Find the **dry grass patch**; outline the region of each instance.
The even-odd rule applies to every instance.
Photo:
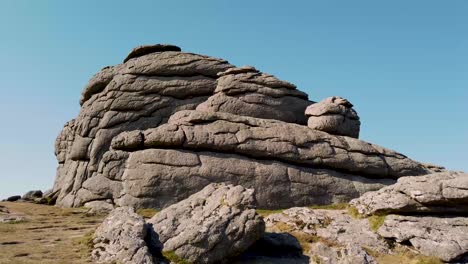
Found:
[[[139,209],[135,212],[138,214],[141,216],[142,216],[147,219],[150,218],[151,218],[159,212],[157,209],[147,208],[143,208]]]
[[[397,246],[392,254],[386,254],[380,253],[364,247],[365,251],[370,255],[376,259],[377,263],[382,264],[394,264],[398,263],[413,264],[444,264],[441,260],[436,257],[422,255],[408,249],[408,248],[401,246]]]
[[[91,215],[87,215],[85,209],[79,208],[60,208],[52,206],[17,202],[13,203],[9,202],[1,202],[0,205],[6,207],[12,213],[24,215],[28,221],[11,224],[0,224],[0,264],[62,264],[75,264],[92,263],[89,258],[89,247],[90,235],[102,221],[105,216]]]

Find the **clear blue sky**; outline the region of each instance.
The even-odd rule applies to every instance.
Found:
[[[329,96],[337,95],[349,98],[362,118],[361,138],[401,152],[416,160],[440,164],[452,169],[468,171],[468,0],[435,1],[427,0],[370,1],[183,1],[34,1],[3,1],[0,5],[0,121],[0,197],[24,192],[31,189],[45,189],[52,186],[55,175],[56,163],[53,149],[55,138],[66,121],[75,117],[79,110],[78,100],[82,89],[92,75],[104,66],[119,63],[133,47],[141,44],[168,43],[179,45],[183,50],[224,58],[237,65],[253,65],[259,69],[294,83],[316,101]]]

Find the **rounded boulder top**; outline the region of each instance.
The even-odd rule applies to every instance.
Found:
[[[168,44],[156,44],[152,45],[144,45],[133,48],[132,50],[123,61],[124,63],[133,58],[135,58],[146,55],[151,53],[172,51],[179,52],[181,51],[181,48],[177,46]]]

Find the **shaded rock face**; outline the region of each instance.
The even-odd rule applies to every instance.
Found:
[[[161,245],[156,243],[148,243],[156,240],[150,236],[157,236],[145,222],[143,218],[135,213],[133,209],[129,207],[121,207],[112,211],[109,215],[98,228],[95,233],[93,242],[94,246],[92,253],[93,260],[99,263],[118,263],[141,264],[149,264],[160,263],[160,261],[156,256],[161,255]]]
[[[225,182],[255,189],[260,207],[277,208],[348,201],[368,191],[376,190],[393,183],[398,177],[429,174],[432,169],[391,150],[346,136],[340,136],[307,127],[304,111],[312,102],[292,84],[249,67],[236,68],[224,60],[180,51],[175,45],[158,45],[136,47],[122,64],[104,68],[91,79],[83,91],[80,101],[82,106],[78,116],[66,124],[56,141],[56,154],[59,164],[53,191],[46,196],[61,206],[81,206],[85,204],[106,210],[123,205],[142,207],[162,208],[182,200],[213,182]],[[335,97],[329,102],[313,104],[307,112],[308,116],[327,117],[329,113],[358,121],[351,104],[342,98]],[[338,126],[349,131],[348,121]]]
[[[273,119],[293,123],[305,124],[306,120],[304,113],[306,107],[312,103],[308,99],[307,94],[297,90],[295,85],[278,79],[271,75],[260,72],[252,66],[245,66],[238,68],[232,68],[219,74],[215,94],[206,101],[198,106],[196,110],[214,112],[224,112],[238,115],[269,119]]]
[[[239,254],[245,250],[262,236],[265,226],[262,219],[253,208],[255,201],[252,189],[246,189],[241,186],[237,186],[221,184],[210,184],[202,190],[186,199],[163,210],[148,221],[159,236],[160,241],[164,244],[164,251],[170,252],[191,263],[217,263]]]
[[[309,116],[308,123],[308,127],[335,135],[350,136],[348,137],[358,138],[360,130],[360,121],[357,112],[352,108],[353,106],[349,101],[341,97],[329,97],[318,103],[310,105],[305,112],[306,116]]]
[[[53,191],[58,193],[57,204],[63,206],[81,206],[75,200],[76,192],[83,188],[83,182],[97,173],[101,161],[105,152],[109,150],[111,139],[123,131],[155,127],[166,122],[170,115],[180,110],[193,109],[211,95],[216,87],[217,72],[225,71],[233,66],[223,60],[195,54],[176,51],[173,47],[146,47],[134,49],[124,64],[104,68],[91,79],[83,91],[80,102],[82,106],[78,116],[66,124],[56,141],[55,150],[59,165]],[[107,181],[117,180],[111,177]]]
[[[360,214],[365,215],[388,213],[404,213],[449,214],[468,215],[468,174],[449,171],[417,177],[406,177],[400,178],[396,184],[386,187],[375,192],[370,192],[365,194],[361,197],[352,201],[351,204],[357,209]]]

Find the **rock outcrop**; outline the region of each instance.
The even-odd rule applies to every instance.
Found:
[[[148,221],[159,236],[159,240],[163,243],[165,252],[170,252],[179,258],[191,263],[217,263],[240,254],[260,238],[264,231],[265,226],[262,219],[253,208],[255,201],[252,189],[245,189],[244,187],[221,184],[210,184],[202,190],[186,199],[161,211]]]
[[[359,138],[360,126],[360,121],[357,112],[352,108],[353,106],[349,101],[341,97],[329,97],[318,103],[310,105],[305,112],[306,116],[309,116],[308,123],[308,127],[317,130],[323,131],[331,134],[338,135],[347,136],[355,138]]]
[[[43,197],[43,194],[41,190],[33,190],[28,192],[22,196],[22,199],[28,201],[33,201],[37,199],[39,199]]]
[[[432,172],[432,167],[416,162],[396,152],[353,138],[359,134],[359,118],[349,102],[338,97],[315,104],[292,84],[248,66],[236,68],[224,60],[180,51],[178,47],[169,44],[136,47],[121,64],[104,68],[91,79],[82,94],[80,102],[82,106],[78,117],[67,123],[56,141],[56,154],[59,164],[54,188],[47,198],[61,206],[97,205],[92,201],[98,201],[101,208],[129,205],[137,207],[163,208],[184,199],[212,182],[225,182],[255,189],[260,207],[278,208],[349,201],[368,191],[376,190],[393,183],[401,176],[425,175]],[[320,122],[333,125],[333,130],[311,125]],[[309,117],[309,127],[305,126],[307,119],[304,110]],[[336,120],[330,123],[326,118]]]
[[[166,122],[170,115],[180,110],[192,109],[212,95],[216,87],[217,73],[233,67],[224,60],[190,53],[180,52],[174,46],[156,46],[154,47],[140,47],[131,52],[125,63],[104,68],[91,79],[82,94],[80,102],[82,106],[79,115],[74,119],[67,123],[57,139],[55,148],[59,165],[54,190],[57,194],[57,204],[64,206],[80,206],[81,204],[75,201],[76,192],[81,189],[84,181],[92,177],[97,171],[101,160],[105,152],[109,150],[111,139],[123,131],[155,127]]]
[[[425,255],[431,255],[446,261],[459,261],[467,256],[468,252],[468,174],[456,172],[444,172],[416,177],[404,177],[399,179],[397,183],[374,192],[370,192],[357,199],[351,201],[351,205],[355,207],[361,215],[381,215],[385,218],[382,225],[378,230],[378,234],[387,239],[406,245],[410,245]]]
[[[395,241],[399,243],[408,244],[412,246],[420,252],[426,255],[435,256],[446,262],[457,262],[468,253],[468,217],[436,216],[412,216],[390,215],[385,218],[384,224],[378,230],[378,234],[387,239]],[[463,261],[462,263],[468,263]]]
[[[273,119],[293,123],[306,124],[306,119],[304,115],[305,108],[313,102],[308,101],[308,96],[303,92],[296,90],[296,86],[286,81],[282,81],[271,75],[260,72],[252,66],[245,66],[238,68],[232,68],[224,72],[219,73],[215,94],[197,107],[197,110],[213,112],[224,112],[244,116],[248,116],[267,119]]]
[[[351,204],[357,209],[360,214],[364,215],[398,213],[411,214],[425,213],[426,214],[449,214],[468,215],[468,174],[464,173],[450,171],[417,177],[403,177],[399,179],[396,184],[383,188],[375,192],[370,192],[365,194],[359,198],[352,201]]]
[[[94,234],[92,256],[97,263],[117,263],[140,264],[149,264],[162,263],[157,256],[161,256],[161,245],[156,242],[156,236],[149,225],[147,225],[142,217],[135,213],[133,209],[129,207],[121,207],[112,211],[109,215],[98,228]]]

